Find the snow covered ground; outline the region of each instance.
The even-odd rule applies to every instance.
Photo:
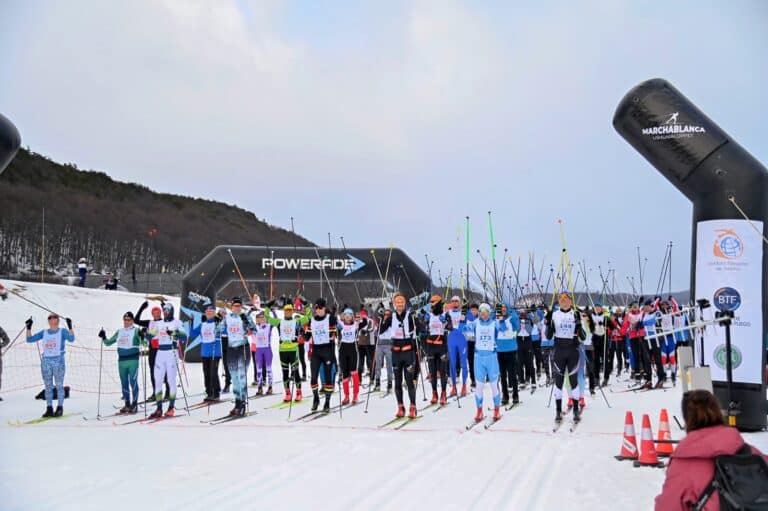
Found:
[[[213,427],[200,421],[227,413],[229,404],[194,410],[190,415],[154,424],[116,425],[128,419],[85,421],[82,416],[93,418],[97,413],[98,328],[117,329],[124,311],[135,310],[144,298],[140,294],[2,281],[10,289],[25,285],[22,295],[74,319],[77,342],[70,348],[73,395],[65,403],[65,413],[79,412],[68,418],[18,428],[7,423],[32,419],[44,412],[44,402],[32,399],[41,388],[35,347],[17,344],[7,353],[0,411],[0,506],[3,510],[32,509],[295,509],[530,509],[649,510],[664,480],[664,470],[638,467],[612,459],[619,451],[625,411],[633,410],[638,438],[642,413],[650,413],[655,434],[661,407],[679,416],[680,388],[636,394],[605,391],[612,408],[598,395],[589,399],[583,422],[573,434],[566,425],[552,434],[553,409],[546,407],[550,388],[520,394],[524,405],[506,413],[501,422],[488,430],[479,427],[466,431],[475,409],[469,398],[433,414],[429,409],[420,420],[397,432],[377,428],[391,418],[395,410],[394,397],[371,396],[368,414],[360,406],[310,422],[287,422],[287,410],[268,408],[282,398],[278,395],[249,401],[258,415]],[[35,328],[44,326],[47,313],[13,295],[0,305],[0,322],[13,340],[28,316],[35,318]],[[101,414],[111,414],[119,400],[114,353],[105,351]],[[198,364],[187,364],[190,392],[200,392],[203,372]],[[748,441],[768,451],[768,433],[746,435]],[[306,400],[291,411],[294,418],[307,413],[310,405]],[[612,388],[616,392],[627,385],[615,383]],[[274,369],[279,380],[279,366],[275,356]],[[673,437],[683,434],[673,424]],[[425,405],[420,388],[419,406]]]

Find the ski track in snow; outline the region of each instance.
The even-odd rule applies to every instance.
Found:
[[[619,509],[626,511],[651,509],[665,477],[663,469],[633,468],[631,463],[612,459],[619,451],[625,411],[633,410],[638,438],[643,412],[650,415],[655,435],[661,407],[678,416],[681,387],[664,392],[606,394],[614,408],[608,408],[600,395],[590,399],[582,425],[572,434],[565,423],[557,433],[550,432],[555,409],[546,407],[550,389],[541,389],[490,429],[464,430],[476,411],[471,394],[459,410],[454,401],[437,414],[427,410],[419,421],[399,431],[377,428],[395,414],[395,396],[371,400],[368,414],[362,405],[312,422],[287,423],[287,409],[266,409],[282,399],[281,392],[249,403],[259,414],[216,426],[199,423],[209,415],[207,409],[193,410],[191,415],[151,425],[137,424],[115,427],[111,420],[85,422],[78,416],[27,426],[6,426],[8,420],[28,420],[40,416],[45,404],[30,398],[42,388],[38,369],[33,370],[34,388],[4,393],[0,409],[0,508],[4,510],[134,510],[138,507],[156,510],[241,510],[254,508],[360,510],[376,509],[423,510],[426,505],[443,510],[488,509]],[[143,295],[27,283],[25,296],[73,318],[79,345],[99,346],[94,334],[103,325],[108,332],[118,328],[123,311],[137,309]],[[13,336],[31,314],[37,327],[44,326],[46,313],[12,295],[0,305],[0,323]],[[65,412],[79,411],[88,416],[96,415],[96,394],[76,392],[65,403]],[[192,393],[202,390],[202,372],[198,364],[186,364]],[[309,382],[302,385],[309,398],[292,408],[293,419],[310,411]],[[768,433],[745,435],[747,441],[768,452]],[[117,379],[117,367],[105,366],[104,375],[112,386]],[[217,405],[209,417],[224,415],[229,406]],[[102,411],[120,396],[102,396]],[[279,358],[275,353],[272,370],[279,376]],[[13,350],[4,361],[7,369],[13,364]],[[673,438],[682,436],[672,420]],[[485,388],[486,404],[491,390]],[[11,290],[14,283],[2,281]]]

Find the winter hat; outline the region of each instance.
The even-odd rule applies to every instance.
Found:
[[[133,312],[129,311],[123,315],[123,319],[129,318],[132,320],[134,319],[134,315]]]
[[[486,312],[491,313],[492,309],[490,305],[486,303],[481,303],[479,307],[479,311],[481,312],[485,311]]]
[[[293,311],[294,309],[293,305],[289,303],[290,304],[286,304],[283,308],[284,311]]]
[[[343,315],[348,316],[354,316],[354,312],[351,308],[347,308],[343,310]]]
[[[315,302],[315,307],[318,308],[325,308],[326,306],[326,300],[323,298],[318,298]]]
[[[234,297],[232,300],[232,305],[242,305],[243,303],[241,298],[239,297]]]

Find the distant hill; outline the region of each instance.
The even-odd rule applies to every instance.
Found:
[[[42,249],[43,208],[45,217],[45,266],[47,272],[70,268],[81,257],[85,257],[94,269],[114,271],[119,270],[146,273],[163,271],[183,273],[217,244],[240,244],[290,246],[295,242],[291,232],[268,224],[249,211],[219,202],[156,192],[138,184],[118,182],[102,172],[79,170],[76,165],[57,163],[42,155],[22,149],[0,178],[0,274],[8,275],[23,271],[39,270]],[[313,246],[307,239],[296,235],[297,246]]]

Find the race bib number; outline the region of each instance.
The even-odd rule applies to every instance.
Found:
[[[125,335],[121,335],[118,339],[117,343],[118,347],[119,348],[124,349],[128,349],[133,347],[133,337],[131,336]]]

